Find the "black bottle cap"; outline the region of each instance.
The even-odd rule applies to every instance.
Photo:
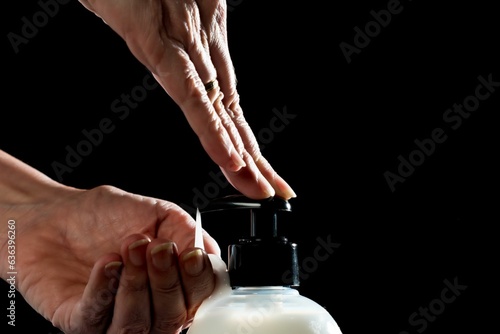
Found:
[[[299,286],[299,274],[297,250],[297,245],[291,242],[284,236],[278,235],[278,212],[291,212],[291,204],[286,200],[276,196],[260,200],[251,199],[241,195],[232,195],[212,200],[200,213],[238,209],[245,209],[250,211],[250,228],[249,235],[239,239],[236,243],[229,245],[228,250],[228,271],[232,287],[255,286],[284,286],[295,287]]]

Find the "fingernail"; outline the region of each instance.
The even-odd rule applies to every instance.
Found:
[[[129,251],[129,257],[131,262],[136,266],[141,266],[145,263],[145,259],[144,252],[142,248],[149,243],[149,239],[142,239],[136,241],[129,245],[128,249]]]
[[[296,193],[293,190],[288,184],[288,183],[284,181],[281,177],[277,177],[276,180],[276,184],[278,188],[283,194],[284,197],[287,198],[293,198],[297,197]]]
[[[112,261],[105,265],[104,269],[105,271],[106,276],[109,277],[115,276],[120,270],[123,264],[121,261]]]
[[[235,172],[239,171],[242,167],[246,167],[246,164],[242,157],[235,151],[234,150],[231,154],[231,162],[228,164],[227,169],[230,171]]]
[[[201,249],[196,249],[192,251],[191,251],[183,256],[184,267],[187,273],[193,276],[199,275],[202,271],[204,268],[204,264],[203,253]]]
[[[167,242],[158,245],[153,248],[151,252],[152,259],[153,265],[157,268],[161,270],[165,270],[171,267],[173,261],[172,261],[174,253],[174,244],[171,242]]]
[[[267,196],[265,197],[271,197],[275,195],[275,191],[273,187],[264,179],[263,178],[261,182],[259,182],[262,192]]]

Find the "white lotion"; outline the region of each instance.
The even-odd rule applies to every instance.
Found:
[[[257,288],[238,288],[227,294],[220,294],[212,299],[208,299],[209,303],[198,311],[187,334],[327,334],[341,334],[340,328],[332,317],[325,309],[315,302],[301,295],[295,289],[283,287],[259,287]]]

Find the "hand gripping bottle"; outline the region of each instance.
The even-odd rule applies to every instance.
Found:
[[[250,234],[228,247],[228,267],[221,258],[210,255],[216,276],[216,287],[211,296],[204,301],[198,310],[187,333],[192,334],[342,334],[335,320],[324,308],[314,301],[300,294],[296,288],[299,284],[299,275],[297,245],[288,241],[286,237],[278,235],[278,211],[292,211],[289,202],[276,196],[263,200],[254,200],[238,195],[213,200],[202,212],[221,211],[232,209],[245,209],[250,211]]]

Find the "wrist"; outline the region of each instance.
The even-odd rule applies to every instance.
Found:
[[[0,209],[10,205],[27,205],[40,203],[57,195],[57,193],[65,189],[69,189],[70,187],[65,186],[51,179],[47,176],[16,158],[1,150],[0,151]]]
[[[29,230],[31,225],[36,224],[37,219],[32,219],[42,211],[46,211],[52,206],[60,200],[65,198],[71,193],[77,191],[77,189],[66,186],[55,181],[30,166],[0,150],[0,269],[2,278],[8,270],[9,262],[9,255],[15,248],[16,242],[19,237],[24,231]]]

